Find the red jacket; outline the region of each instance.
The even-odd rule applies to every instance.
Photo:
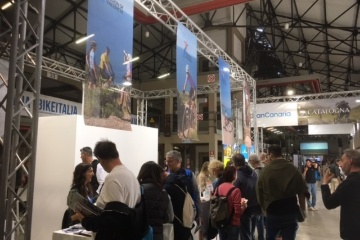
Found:
[[[233,207],[234,208],[234,212],[233,217],[231,223],[231,225],[238,226],[240,226],[240,217],[242,213],[241,204],[241,193],[239,189],[237,188],[235,188],[232,192],[228,199],[229,201],[229,205],[230,211]],[[230,189],[234,187],[235,186],[231,183],[225,182],[226,183],[222,183],[218,188],[218,194],[221,196],[226,196]]]

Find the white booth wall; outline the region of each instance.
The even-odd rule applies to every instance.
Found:
[[[77,115],[71,116],[51,116],[39,118],[38,136],[36,166],[33,204],[32,225],[31,239],[51,239],[53,231],[60,229],[64,212],[67,208],[66,201],[72,180],[74,167],[81,162],[80,155],[80,149],[85,146],[94,147],[96,142],[102,139],[107,139],[115,143],[119,152],[120,158],[124,165],[132,171],[136,177],[143,163],[151,160],[157,162],[158,156],[158,129],[132,125],[132,131],[126,131],[99,127],[85,126],[83,116]]]

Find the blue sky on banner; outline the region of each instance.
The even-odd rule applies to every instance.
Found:
[[[189,30],[179,22],[177,32],[177,48],[176,52],[177,60],[177,88],[179,92],[183,90],[186,77],[186,72],[187,66],[191,76],[197,88],[197,39],[192,32],[189,31]],[[190,87],[188,83],[185,90],[188,92]]]
[[[222,116],[223,115],[227,117],[227,118],[231,118],[232,116],[231,101],[230,78],[229,66],[222,58],[218,58],[219,66],[219,71],[220,91],[221,112]]]
[[[129,68],[131,74],[132,68],[131,63],[124,65],[125,57],[128,58],[132,56],[133,44],[133,18],[134,0],[89,0],[88,5],[88,24],[87,35],[96,34],[87,41],[87,54],[90,50],[90,42],[94,41],[98,44],[95,53],[95,60],[98,67],[99,65],[101,56],[105,51],[107,46],[110,50],[110,61],[115,75],[114,84],[122,84],[129,74]]]

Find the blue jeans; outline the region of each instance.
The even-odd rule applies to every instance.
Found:
[[[240,235],[239,230],[240,229],[239,226],[236,226],[230,225],[223,229],[219,229],[219,234],[220,240],[239,240]]]
[[[293,215],[278,215],[280,216],[273,215],[269,215],[267,216],[266,225],[266,240],[275,240],[278,233],[280,233],[282,237],[283,240],[295,240],[298,227],[298,223],[296,215],[291,214]]]
[[[246,208],[240,218],[241,225],[240,226],[240,232],[241,240],[253,240],[254,238],[255,226],[256,228],[258,218],[261,214],[261,211],[260,206],[256,205],[258,206],[253,206]]]
[[[308,189],[310,191],[311,197],[311,201],[310,203],[310,198],[308,199],[307,200],[308,207],[315,207],[316,205],[316,200],[317,190],[316,183],[307,183]]]

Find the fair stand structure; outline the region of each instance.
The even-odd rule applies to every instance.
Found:
[[[81,162],[80,155],[80,149],[85,146],[89,146],[93,148],[96,142],[102,139],[107,139],[115,143],[119,152],[120,158],[124,165],[137,175],[142,164],[148,161],[157,161],[158,153],[158,130],[154,128],[150,128],[142,126],[132,125],[132,131],[115,130],[115,129],[85,126],[83,116],[72,116],[65,116],[41,117],[39,120],[38,143],[38,148],[36,164],[36,174],[34,184],[34,190],[31,239],[51,239],[53,232],[61,228],[61,223],[64,212],[67,208],[66,201],[69,189],[71,184],[74,167]]]

